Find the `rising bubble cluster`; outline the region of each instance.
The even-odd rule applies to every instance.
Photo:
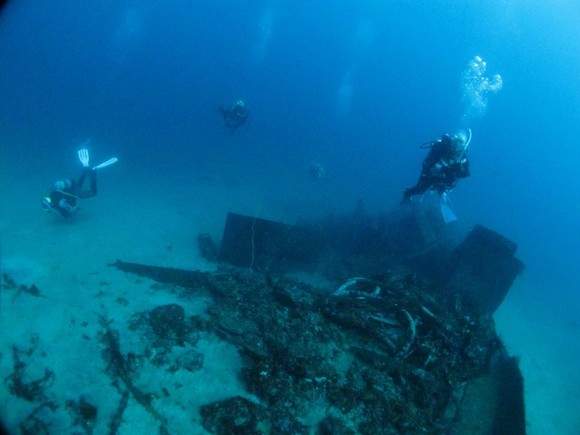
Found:
[[[479,56],[475,56],[469,63],[468,67],[464,71],[462,75],[462,96],[464,107],[463,119],[468,123],[474,119],[479,118],[484,116],[486,112],[489,93],[497,93],[503,87],[503,78],[497,73],[490,78],[486,75],[487,63]]]

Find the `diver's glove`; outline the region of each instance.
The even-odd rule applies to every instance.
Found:
[[[84,148],[78,150],[78,155],[79,159],[83,165],[83,167],[88,168],[89,166],[89,154],[88,149]]]

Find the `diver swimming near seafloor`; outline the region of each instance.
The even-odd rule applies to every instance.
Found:
[[[118,159],[114,157],[92,168],[89,167],[90,156],[87,148],[82,148],[78,150],[78,156],[83,166],[83,171],[78,179],[67,179],[56,181],[48,196],[44,197],[41,202],[43,209],[47,212],[57,211],[64,217],[69,218],[75,215],[78,210],[77,203],[78,199],[84,199],[96,196],[97,192],[96,172],[97,170],[116,163]],[[84,189],[84,183],[88,176],[90,184],[89,190]]]

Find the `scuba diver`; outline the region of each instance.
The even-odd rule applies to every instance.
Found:
[[[317,180],[324,179],[326,176],[326,170],[324,166],[320,163],[312,163],[309,168],[309,174],[311,179]]]
[[[78,210],[77,200],[93,197],[97,195],[96,170],[116,163],[118,159],[114,157],[92,168],[89,167],[89,153],[87,148],[78,149],[78,156],[83,166],[83,171],[78,180],[70,179],[60,180],[55,182],[52,190],[49,195],[43,198],[41,204],[44,210],[49,213],[56,209],[62,216],[68,218],[74,216]],[[89,190],[82,189],[87,176],[91,185]]]
[[[419,179],[415,186],[405,189],[401,204],[409,203],[414,195],[422,194],[428,190],[434,190],[439,193],[442,212],[446,221],[455,220],[447,195],[450,190],[454,188],[458,180],[470,176],[469,164],[466,154],[472,136],[470,128],[467,132],[460,130],[453,135],[443,134],[440,139],[425,144],[421,148],[431,148],[424,161]]]
[[[242,100],[237,100],[229,109],[225,109],[220,106],[219,110],[223,117],[225,126],[230,129],[230,134],[233,134],[235,130],[245,123],[247,120],[249,112],[245,104]]]

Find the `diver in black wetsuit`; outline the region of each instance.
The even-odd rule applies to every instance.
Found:
[[[464,178],[470,176],[469,167],[469,162],[466,155],[467,148],[471,139],[464,131],[460,130],[454,135],[445,134],[438,140],[431,142],[428,146],[430,150],[423,163],[421,173],[418,181],[415,186],[405,189],[402,204],[410,202],[412,196],[421,194],[428,190],[436,190],[441,196],[452,189],[460,178]]]
[[[77,180],[71,179],[60,180],[55,182],[53,188],[48,196],[44,197],[41,204],[44,210],[48,212],[57,211],[63,216],[67,218],[71,217],[78,211],[77,200],[84,199],[96,196],[97,192],[96,170],[110,165],[117,162],[116,157],[109,160],[91,169],[89,166],[89,154],[87,148],[83,148],[78,151],[79,159],[83,165],[83,172]],[[83,186],[88,176],[90,184],[89,190],[85,190]]]
[[[229,109],[225,109],[222,107],[218,108],[224,120],[224,125],[230,129],[230,134],[233,134],[235,130],[245,123],[247,120],[249,112],[245,104],[241,99],[236,102]]]

